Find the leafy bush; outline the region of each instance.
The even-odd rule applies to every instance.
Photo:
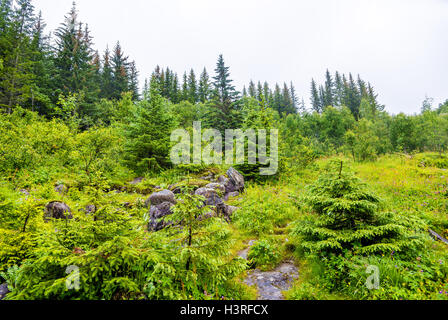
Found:
[[[250,249],[248,256],[248,259],[252,262],[255,267],[262,268],[268,268],[274,266],[279,260],[281,256],[279,252],[279,248],[271,242],[267,240],[262,240],[256,242]]]

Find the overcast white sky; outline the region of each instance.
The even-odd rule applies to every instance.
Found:
[[[436,105],[448,98],[448,0],[259,0],[76,0],[80,20],[90,25],[96,48],[103,52],[107,44],[112,48],[119,39],[126,54],[136,61],[142,80],[150,75],[156,65],[168,66],[180,74],[193,67],[198,74],[205,66],[212,75],[219,54],[223,53],[236,85],[240,89],[252,79],[266,81],[273,84],[293,81],[299,94],[309,104],[310,81],[313,77],[322,82],[326,70],[360,74],[363,79],[370,81],[380,95],[379,99],[391,113],[410,113],[419,112],[425,96],[433,97]],[[71,7],[72,0],[34,0],[36,10],[42,10],[49,31],[57,28]]]

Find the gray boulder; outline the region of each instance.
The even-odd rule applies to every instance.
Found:
[[[73,215],[71,213],[71,209],[65,203],[57,201],[53,201],[46,205],[45,210],[45,218],[48,219],[54,218],[55,219],[73,219]]]
[[[219,196],[216,190],[211,188],[199,188],[195,193],[195,195],[202,196],[205,198],[205,205],[210,206],[217,206],[223,203],[223,201]]]
[[[145,207],[150,207],[150,221],[148,227],[148,231],[160,231],[172,224],[165,222],[163,218],[173,213],[171,209],[176,203],[175,195],[172,191],[168,190],[164,190],[156,193],[153,193],[145,203]]]
[[[3,300],[8,293],[10,292],[8,288],[8,285],[5,283],[0,285],[0,300]]]
[[[244,178],[238,171],[233,168],[230,168],[227,172],[227,174],[229,178],[229,180],[225,186],[226,188],[226,193],[229,193],[237,191],[240,192],[244,191],[245,182]]]
[[[173,204],[169,202],[165,202],[156,206],[151,206],[150,213],[150,217],[155,219],[159,219],[172,214],[172,212],[171,208],[173,205]]]
[[[165,202],[169,202],[173,204],[176,204],[175,195],[172,191],[168,190],[162,190],[162,191],[155,193],[154,193],[146,200],[145,205],[146,207],[150,207],[151,205],[156,206]]]
[[[219,176],[217,180],[218,183],[224,185],[226,185],[229,181],[229,179],[224,176]]]
[[[150,221],[148,226],[148,230],[156,232],[161,230],[173,224],[170,222],[166,222],[163,218],[173,213],[171,209],[171,207],[174,205],[170,202],[165,202],[156,206],[151,206],[150,211]]]

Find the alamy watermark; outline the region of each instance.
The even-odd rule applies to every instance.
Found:
[[[80,274],[79,267],[74,265],[73,265],[66,267],[66,274],[68,274],[68,276],[66,279],[66,286],[67,290],[79,290],[80,288]]]
[[[202,122],[193,122],[193,138],[186,129],[178,129],[171,133],[171,142],[177,143],[172,149],[170,155],[172,163],[176,165],[185,164],[193,164],[220,165],[224,163],[230,165],[241,165],[246,163],[251,165],[255,165],[259,164],[265,166],[260,168],[260,175],[267,176],[278,174],[278,145],[279,135],[277,129],[270,129],[268,135],[268,130],[262,129],[249,129],[245,131],[238,129],[228,129],[224,131],[225,139],[224,144],[222,133],[215,129],[210,129],[202,130]]]
[[[378,266],[371,265],[367,267],[366,272],[366,273],[370,275],[367,279],[365,284],[368,290],[376,290],[380,289],[380,271]]]

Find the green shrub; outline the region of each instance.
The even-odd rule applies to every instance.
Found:
[[[235,205],[241,208],[235,212],[233,219],[238,227],[254,235],[273,234],[275,227],[286,227],[289,221],[293,220],[297,213],[297,209],[291,201],[287,192],[278,187],[262,186],[250,186],[246,188],[246,192],[243,199],[239,200]]]
[[[264,269],[268,269],[278,263],[281,256],[278,247],[271,242],[267,240],[262,240],[256,242],[250,249],[248,256],[248,259],[252,262],[255,267]]]
[[[416,158],[418,162],[420,167],[433,167],[443,169],[448,169],[448,155],[443,153],[424,153],[426,154],[418,155]]]
[[[313,261],[315,268],[313,276],[313,284],[329,293],[336,293],[351,299],[362,300],[405,300],[448,299],[448,285],[446,279],[448,270],[446,254],[434,253],[423,253],[410,257],[394,252],[387,255],[366,257],[347,251],[341,255],[314,256]],[[367,272],[369,265],[378,268],[378,288],[368,288],[367,283],[372,273]]]
[[[344,163],[340,161],[332,161],[323,175],[313,184],[309,186],[306,193],[303,197],[303,201],[308,204],[312,212],[301,217],[295,224],[293,235],[300,237],[300,246],[304,251],[322,253],[334,252],[339,253],[345,250],[354,250],[362,254],[371,254],[405,250],[409,248],[415,249],[422,244],[421,231],[427,227],[420,220],[402,216],[398,214],[384,213],[380,212],[380,199],[368,190],[367,186],[363,183],[349,171],[343,167]]]

